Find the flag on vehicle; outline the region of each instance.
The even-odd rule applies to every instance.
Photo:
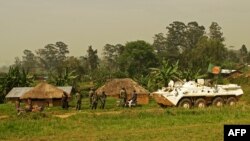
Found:
[[[210,63],[208,67],[208,71],[209,73],[218,74],[221,72],[221,67],[220,66],[216,66]]]

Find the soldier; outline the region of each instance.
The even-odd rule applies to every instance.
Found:
[[[106,96],[107,96],[105,92],[104,90],[100,96],[100,100],[101,104],[100,108],[103,109],[104,109],[106,101]]]
[[[78,91],[76,94],[76,110],[81,110],[81,106],[82,96]]]
[[[98,104],[98,96],[96,92],[94,92],[92,96],[92,104],[91,109],[96,109]]]
[[[89,100],[90,108],[92,105],[92,97],[94,93],[94,89],[92,87],[89,92]]]
[[[64,104],[65,100],[64,93],[62,96],[61,103],[63,110],[65,107],[65,102]]]
[[[66,92],[63,92],[62,99],[62,108],[64,109],[68,109],[68,96]]]
[[[120,91],[120,106],[124,106],[122,107],[126,106],[127,98],[127,93],[125,88],[123,87]]]
[[[129,107],[133,106],[131,105],[136,105],[137,103],[137,94],[135,90],[134,90],[132,94],[132,96],[130,100],[129,101]]]

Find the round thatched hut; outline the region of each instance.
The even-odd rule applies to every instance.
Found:
[[[132,92],[135,90],[137,93],[138,94],[137,99],[137,103],[140,104],[148,104],[149,100],[149,91],[144,88],[141,86],[136,82],[129,78],[126,78],[122,79],[113,79],[106,82],[105,85],[102,86],[96,90],[97,94],[101,94],[102,91],[106,91],[104,92],[109,96],[116,97],[114,98],[119,98],[120,89],[124,87],[126,90],[128,95],[128,99],[131,98]]]
[[[40,105],[47,106],[57,106],[61,105],[61,100],[63,93],[67,93],[66,92],[61,89],[58,88],[45,82],[42,82],[40,83],[32,89],[23,94],[20,98],[26,102],[27,102],[28,99],[30,99],[32,100],[32,104],[35,105],[42,106]],[[69,95],[67,92],[68,97],[70,97],[70,94]]]

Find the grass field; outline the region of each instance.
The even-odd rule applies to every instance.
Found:
[[[0,140],[37,140],[42,141],[51,140],[70,141],[79,140],[86,141],[90,140],[105,141],[133,140],[156,141],[166,140],[173,141],[204,141],[223,141],[223,128],[224,124],[250,124],[250,88],[247,86],[243,86],[245,94],[244,95],[236,106],[232,107],[225,106],[221,108],[212,107],[208,107],[204,109],[196,109],[164,108],[166,109],[160,108],[152,99],[149,105],[131,108],[124,108],[116,107],[116,100],[109,98],[108,100],[106,109],[89,110],[87,99],[84,99],[82,111],[76,112],[73,107],[66,111],[59,107],[47,108],[43,113],[30,113],[18,116],[15,111],[13,104],[0,104]]]

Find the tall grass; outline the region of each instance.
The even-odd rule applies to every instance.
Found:
[[[29,113],[22,115],[17,115],[13,104],[0,104],[0,115],[7,115],[9,118],[0,119],[0,140],[68,140],[106,140],[110,141],[125,140],[171,140],[176,141],[191,140],[219,141],[223,139],[223,124],[250,124],[250,103],[249,105],[250,96],[247,94],[243,96],[238,105],[233,107],[225,106],[220,108],[212,107],[208,107],[204,109],[198,109],[194,108],[189,110],[177,108],[169,108],[161,109],[152,99],[148,105],[131,108],[116,107],[116,99],[108,98],[106,109],[91,110],[89,107],[88,99],[83,99],[82,111],[76,112],[74,108],[74,102],[70,103],[71,106],[69,110],[63,110],[59,107],[47,108],[43,113]],[[59,118],[54,115],[67,114],[69,113],[76,113],[68,118]],[[249,88],[245,87],[244,91],[248,92]]]

